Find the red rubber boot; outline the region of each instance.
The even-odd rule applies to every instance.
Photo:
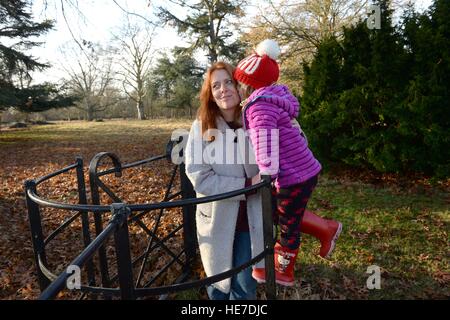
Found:
[[[252,272],[252,277],[259,283],[264,283],[266,282],[265,275],[265,268],[254,268]]]
[[[274,260],[276,283],[281,285],[288,286],[294,286],[294,267],[296,259],[299,249],[293,250],[283,246],[277,241],[274,248]],[[252,277],[259,283],[266,283],[265,274],[265,268],[254,268],[252,272]]]
[[[301,232],[304,233],[309,234],[320,240],[321,244],[321,248],[319,254],[322,258],[329,258],[331,255],[335,247],[335,244],[342,230],[342,223],[334,220],[328,219],[324,219],[312,212],[307,210],[305,210],[301,224]]]
[[[281,285],[288,286],[294,286],[294,267],[298,253],[299,249],[292,250],[288,248],[283,246],[278,242],[277,242],[274,248],[275,254],[275,270],[276,282]]]

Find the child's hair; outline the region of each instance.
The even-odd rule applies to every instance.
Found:
[[[238,81],[239,94],[240,94],[241,101],[243,101],[249,97],[255,90],[256,89],[251,86],[246,84]]]

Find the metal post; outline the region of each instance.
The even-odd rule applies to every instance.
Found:
[[[271,188],[270,184],[260,189],[261,190],[263,221],[264,244],[265,250],[269,250],[265,257],[265,265],[266,285],[266,289],[267,299],[272,300],[276,300],[276,285],[275,281],[274,258],[274,248],[273,225],[272,205],[271,203],[272,199],[271,192]],[[271,177],[268,175],[262,175],[261,178],[264,181],[271,181]]]
[[[182,207],[183,215],[183,237],[185,250],[187,259],[185,268],[190,268],[190,265],[195,258],[196,254],[197,243],[196,228],[195,219],[195,215],[196,205],[186,205]],[[196,194],[190,181],[187,176],[185,172],[185,165],[183,162],[180,166],[180,179],[181,185],[182,199],[196,198]]]
[[[76,169],[77,177],[77,181],[79,200],[79,204],[87,204],[86,189],[83,168],[83,161],[82,157],[76,157],[76,161],[77,165]],[[89,228],[90,223],[89,222],[89,217],[87,211],[81,211],[82,231],[83,242],[85,248],[88,247],[91,242],[91,238]],[[90,285],[95,284],[95,276],[93,260],[91,259],[87,262],[87,266],[88,280]]]
[[[108,157],[112,160],[115,168],[115,174],[117,177],[121,176],[121,164],[119,158],[115,154],[107,152],[102,152],[97,154],[91,159],[89,167],[89,180],[92,200],[92,204],[96,205],[100,205],[99,186],[101,182],[98,178],[97,174],[97,170],[100,163],[103,158]],[[109,286],[110,280],[108,268],[108,264],[105,247],[103,245],[99,250],[99,258],[100,268],[102,280],[102,284],[105,288]],[[101,212],[94,212],[94,221],[96,233],[97,237],[103,230],[103,221]]]
[[[44,265],[48,265],[47,264],[44,241],[41,222],[41,217],[40,213],[39,206],[29,198],[28,194],[28,190],[36,194],[36,184],[34,180],[27,180],[24,185],[25,187],[26,203],[28,211],[30,228],[31,229],[32,241],[34,252],[34,256],[37,270],[38,280],[41,292],[50,284],[50,280],[43,274],[40,267],[39,258]]]
[[[198,246],[197,242],[195,218],[196,205],[186,205],[182,207],[183,217],[183,234],[184,248],[186,255],[186,263],[184,267],[184,272],[190,272],[191,264],[195,258],[196,254],[196,249]],[[179,154],[176,155],[178,159],[183,159],[179,166],[180,182],[182,199],[187,199],[196,198],[196,194],[190,181],[185,172],[184,152],[188,137],[187,135],[181,135],[176,139],[170,140],[166,147],[166,156],[168,160],[173,162],[172,156],[173,149],[178,145]]]
[[[124,203],[115,203],[111,205],[111,209],[113,216],[111,223],[117,223],[117,228],[115,234],[114,233],[116,252],[120,290],[121,292],[121,298],[125,300],[132,300],[136,299],[134,287],[132,263],[130,249],[128,226],[127,219],[131,212],[131,211]]]
[[[99,256],[100,272],[101,272],[102,284],[105,288],[109,286],[109,277],[108,266],[105,247],[103,246],[98,249]],[[89,181],[90,185],[91,195],[92,204],[96,205],[100,205],[99,189],[96,183],[96,177],[95,173],[90,170],[89,175]],[[103,230],[102,212],[94,212],[94,222],[96,234],[97,237]]]

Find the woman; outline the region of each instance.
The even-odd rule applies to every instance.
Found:
[[[239,106],[240,100],[233,76],[234,67],[226,63],[218,61],[208,69],[200,94],[200,105],[197,118],[192,125],[186,147],[186,173],[193,185],[198,197],[208,196],[241,189],[252,184],[251,177],[257,177],[258,169],[257,165],[244,160],[252,157],[252,151],[239,122],[241,111]],[[263,251],[263,234],[260,193],[258,192],[250,195],[242,195],[219,201],[197,205],[196,220],[198,240],[203,267],[207,276],[212,276],[237,267]],[[231,278],[216,282],[206,289],[211,300],[239,300],[256,299],[256,289],[257,283],[252,277],[252,268],[247,268]],[[265,261],[261,261],[253,267],[263,268]]]

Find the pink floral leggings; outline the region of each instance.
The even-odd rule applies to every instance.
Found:
[[[318,176],[316,175],[308,180],[299,184],[293,185],[286,188],[272,188],[272,203],[274,215],[274,223],[280,225],[280,241],[281,245],[287,247],[292,250],[297,249],[300,245],[301,240],[300,233],[300,227],[304,212],[306,208],[307,204],[318,181]]]

